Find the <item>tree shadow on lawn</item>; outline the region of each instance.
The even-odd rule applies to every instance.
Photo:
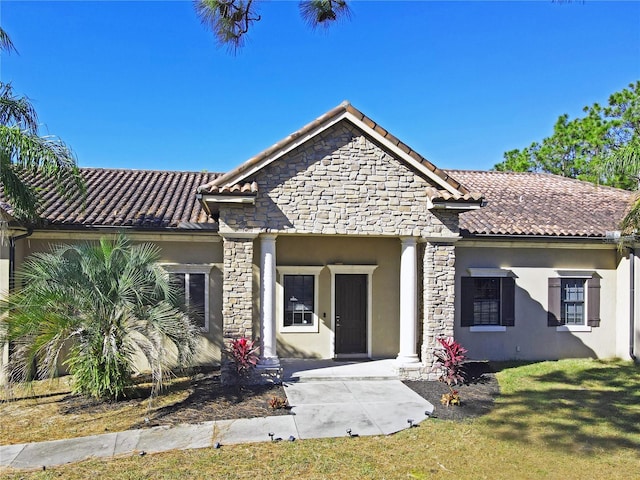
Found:
[[[493,434],[505,440],[529,443],[543,440],[549,447],[577,453],[589,453],[596,449],[625,448],[640,449],[640,369],[632,364],[604,364],[604,367],[587,369],[570,376],[563,370],[528,377],[543,385],[543,390],[525,389],[509,394],[501,393],[499,401],[499,406],[494,415],[484,420],[493,428]]]

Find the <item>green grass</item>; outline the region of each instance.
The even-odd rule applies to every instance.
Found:
[[[257,479],[267,478],[334,479],[422,479],[435,478],[468,479],[526,479],[530,478],[577,479],[639,478],[640,469],[640,369],[625,361],[565,360],[516,366],[504,365],[498,375],[502,393],[491,413],[475,420],[463,422],[429,420],[417,427],[389,437],[363,437],[225,446],[219,450],[209,449],[171,452],[141,457],[133,455],[110,461],[90,461],[40,472],[9,474],[7,478],[66,478],[169,479],[192,478]]]

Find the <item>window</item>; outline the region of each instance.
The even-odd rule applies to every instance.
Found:
[[[187,308],[194,323],[204,329],[205,325],[205,274],[195,273],[170,273],[171,277],[181,292],[182,297]]]
[[[498,327],[495,331],[504,331],[499,327],[514,326],[514,312],[515,280],[512,276],[490,277],[470,277],[461,277],[461,296],[462,300],[461,317],[462,326],[474,327],[489,327],[484,331],[490,331],[492,327]],[[483,328],[477,329],[482,332]]]
[[[277,285],[277,315],[279,319],[279,331],[283,333],[315,333],[319,332],[318,303],[319,272],[325,267],[319,266],[277,266],[279,278]]]
[[[548,327],[558,327],[558,331],[590,331],[592,327],[598,327],[600,323],[600,277],[593,272],[567,271],[558,271],[558,277],[548,278]]]
[[[310,325],[313,323],[314,301],[314,275],[284,275],[284,297],[285,301],[284,318],[284,327],[303,325]]]
[[[585,312],[584,308],[585,296],[585,279],[561,279],[561,319],[564,324],[569,325],[584,325],[585,321]]]
[[[194,323],[200,327],[203,331],[208,331],[209,327],[209,291],[208,287],[209,283],[209,273],[212,267],[211,265],[187,264],[164,264],[163,268],[168,271],[172,280],[180,291],[185,304]]]

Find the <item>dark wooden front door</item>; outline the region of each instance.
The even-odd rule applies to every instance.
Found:
[[[335,317],[336,339],[336,354],[367,354],[367,274],[335,274]]]

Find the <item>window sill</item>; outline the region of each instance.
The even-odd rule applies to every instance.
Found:
[[[589,332],[593,331],[591,326],[583,325],[563,325],[561,326],[557,326],[556,329],[557,332]]]
[[[484,333],[495,332],[506,332],[506,326],[492,325],[486,325],[484,326],[471,326],[470,328],[470,332]]]
[[[305,325],[287,326],[280,326],[279,333],[318,333],[319,329],[318,328],[318,323],[314,324]]]

